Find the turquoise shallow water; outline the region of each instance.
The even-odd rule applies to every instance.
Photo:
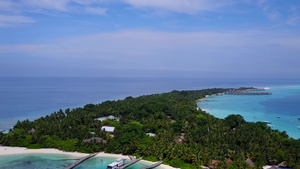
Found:
[[[246,121],[254,122],[261,121],[269,121],[273,125],[272,129],[277,129],[281,131],[286,131],[289,136],[297,139],[300,138],[300,131],[297,126],[300,126],[300,120],[297,119],[300,117],[300,86],[284,86],[282,87],[271,87],[267,91],[272,92],[272,95],[229,95],[215,96],[209,97],[202,101],[203,102],[198,102],[198,106],[202,109],[204,109],[209,113],[219,118],[224,118],[231,114],[239,114],[243,116]]]
[[[36,154],[38,155],[18,155],[0,156],[0,169],[61,169],[66,167],[76,161],[76,159],[69,157],[71,156],[61,155],[40,155]]]
[[[70,157],[72,156],[62,155],[44,155],[37,154],[35,155],[18,155],[0,156],[0,169],[62,169],[75,162],[79,158]],[[73,169],[106,169],[107,165],[113,162],[117,159],[115,158],[101,157],[96,157],[89,159],[84,162]],[[148,164],[140,162],[136,163],[131,166],[127,168],[129,169],[138,169],[146,166],[150,164]],[[129,163],[129,160],[126,160],[125,163]],[[160,169],[160,167],[157,167],[157,169]]]

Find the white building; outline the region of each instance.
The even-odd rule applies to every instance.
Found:
[[[147,136],[151,137],[155,137],[157,135],[153,133],[146,133]]]
[[[108,115],[110,116],[101,117],[94,120],[96,120],[103,121],[107,119],[110,119],[118,121],[120,120],[120,117],[116,117],[112,115]]]
[[[115,127],[106,126],[102,126],[101,129],[102,130],[109,133],[113,134],[115,129]]]

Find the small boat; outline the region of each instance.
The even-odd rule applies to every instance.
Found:
[[[267,121],[263,121],[267,124],[271,124],[271,122]]]
[[[107,169],[117,169],[123,165],[124,165],[124,162],[125,160],[121,158],[117,158],[119,159],[116,159],[116,161],[107,165]]]
[[[298,120],[300,120],[300,117],[298,117]]]
[[[277,118],[280,118],[280,116],[277,116]]]
[[[300,130],[300,126],[298,126],[299,131]]]

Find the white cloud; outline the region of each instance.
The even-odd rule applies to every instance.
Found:
[[[269,19],[274,21],[280,18],[280,13],[278,11],[274,10],[275,11],[271,11],[265,12],[265,14],[267,17]]]
[[[201,56],[204,57],[215,57],[220,59],[224,57],[246,57],[239,54],[242,53],[249,53],[248,56],[252,52],[261,50],[263,52],[266,50],[275,51],[274,47],[275,45],[277,50],[287,47],[292,48],[296,45],[292,43],[279,43],[282,42],[287,42],[291,36],[285,35],[277,36],[276,33],[272,33],[261,31],[243,31],[221,32],[205,32],[183,33],[153,32],[154,31],[124,31],[120,32],[95,34],[87,36],[83,36],[61,39],[50,45],[45,45],[43,49],[39,51],[37,55],[43,56],[60,57],[75,57],[73,58],[88,57],[95,58],[100,57],[104,57],[112,59],[146,58],[159,59],[161,56],[166,57],[175,57],[184,58]],[[293,42],[299,42],[299,38],[294,38]]]
[[[9,0],[1,0],[0,3],[0,12],[8,11],[9,12],[19,12],[18,9],[20,9],[20,5],[17,3],[13,2]]]
[[[84,9],[90,6],[91,5],[97,5],[105,3],[107,3],[107,1],[105,0],[22,0],[23,4],[30,8],[37,9],[43,9],[54,10],[62,12],[70,12],[72,7],[75,5],[75,6],[79,8]],[[100,10],[98,10],[98,14],[96,11],[96,15],[97,13],[98,15]]]
[[[233,1],[228,0],[224,0],[220,1],[216,0],[122,0],[125,2],[135,7],[140,8],[155,8],[153,9],[172,11],[174,12],[191,14],[198,13],[204,11],[212,11],[225,6],[231,3]]]
[[[291,15],[289,15],[287,20],[286,23],[291,26],[295,26],[299,25],[300,19],[299,13],[298,12],[298,8],[294,6],[292,6],[291,9]]]
[[[71,2],[83,5],[99,4],[109,4],[113,2],[110,0],[70,0]]]
[[[267,2],[267,0],[258,0],[259,5],[260,4],[263,4]]]
[[[281,16],[281,15],[278,10],[273,7],[272,4],[273,3],[269,3],[272,1],[264,0],[258,0],[258,5],[262,10],[267,18],[270,20],[274,21],[278,20]]]
[[[85,11],[92,14],[103,15],[107,14],[106,13],[106,9],[104,8],[96,8],[89,7],[85,8]]]
[[[300,20],[300,16],[290,16],[287,21],[286,23],[289,25],[293,26],[297,26],[299,24]]]
[[[67,9],[67,4],[68,4],[70,0],[22,0],[22,3],[25,5],[35,9],[35,8],[40,9],[40,8],[45,9],[49,9],[61,11],[66,11]]]
[[[43,13],[49,15],[57,14],[57,12],[68,13],[80,13],[84,12],[97,15],[106,15],[106,9],[99,7],[89,7],[95,5],[99,6],[104,3],[108,3],[107,0],[21,0],[17,2],[13,0],[0,0],[0,27],[14,26],[19,24],[30,23],[36,22],[36,20],[30,17],[26,16],[27,14],[34,13]]]
[[[0,27],[8,27],[17,25],[21,24],[30,23],[34,23],[35,21],[35,20],[29,17],[18,15],[1,15],[0,13]]]
[[[283,48],[292,48],[300,50],[298,47],[300,43],[300,37],[296,37],[290,34],[279,32],[271,32],[250,30],[246,31],[235,31],[217,32],[213,31],[195,32],[187,32],[177,33],[137,30],[131,31],[124,31],[95,34],[83,36],[78,36],[58,39],[49,44],[39,45],[7,45],[0,48],[2,52],[12,52],[19,51],[38,52],[38,55],[43,56],[62,57],[99,57],[103,56],[120,57],[120,56],[135,57],[152,56],[161,53],[169,53],[181,55],[183,53],[213,53],[217,54],[225,51],[234,53],[242,50],[249,51],[256,48],[265,49],[273,49],[274,46]]]
[[[176,33],[136,30],[131,31],[125,31],[96,34],[58,39],[49,44],[39,45],[26,45],[0,46],[0,51],[8,53],[23,52],[27,54],[26,57],[30,56],[50,58],[53,60],[64,60],[70,64],[74,63],[78,64],[83,62],[90,67],[107,69],[111,68],[128,69],[184,70],[191,71],[198,70],[211,70],[213,66],[219,70],[228,70],[234,72],[246,72],[253,71],[258,73],[265,71],[271,67],[276,67],[278,72],[284,71],[284,69],[292,64],[300,62],[299,56],[298,58],[300,38],[290,34],[279,32],[272,32],[248,30],[249,31],[236,31],[216,32],[212,31],[188,33],[188,32]],[[299,70],[298,65],[294,68]]]
[[[15,1],[9,0],[1,0],[0,3],[0,27],[9,27],[27,23],[32,23],[36,21],[30,17],[29,17],[22,15],[23,9],[23,8],[22,4]]]

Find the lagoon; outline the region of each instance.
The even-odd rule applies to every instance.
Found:
[[[271,123],[271,129],[277,129],[280,131],[285,131],[291,137],[296,139],[300,138],[300,131],[297,126],[300,126],[300,120],[297,119],[300,117],[300,86],[294,85],[292,86],[279,86],[269,87],[268,92],[272,92],[272,95],[230,95],[214,96],[208,97],[201,102],[198,102],[198,106],[214,116],[220,118],[224,118],[231,114],[239,114],[243,116],[245,120],[250,122],[267,121]]]

